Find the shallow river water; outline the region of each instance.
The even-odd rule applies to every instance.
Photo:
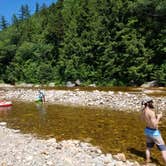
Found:
[[[100,147],[104,153],[110,153],[115,154],[121,152],[125,153],[127,159],[132,159],[136,160],[141,163],[144,161],[145,138],[143,133],[145,127],[143,123],[140,119],[139,113],[118,112],[111,110],[106,110],[93,108],[81,107],[71,107],[56,105],[51,105],[45,104],[44,106],[40,104],[32,103],[27,103],[15,102],[11,109],[0,110],[0,121],[6,121],[9,128],[20,129],[24,133],[31,133],[37,136],[42,138],[46,138],[55,137],[58,141],[70,139],[75,139],[80,140],[85,142],[89,142],[96,146]],[[152,150],[153,161],[159,165],[162,165],[162,160],[158,151],[156,147]],[[160,129],[163,136],[166,140],[166,120],[163,119],[162,124],[160,124]]]

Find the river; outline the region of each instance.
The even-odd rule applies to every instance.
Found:
[[[143,133],[144,129],[144,123],[140,119],[140,112],[133,112],[131,113],[116,111],[108,109],[82,107],[78,107],[49,104],[42,105],[31,102],[21,102],[15,101],[11,109],[0,109],[0,121],[6,121],[9,128],[20,129],[22,133],[31,133],[38,137],[45,139],[51,137],[55,137],[58,141],[71,139],[75,139],[90,143],[101,148],[104,153],[110,153],[115,154],[121,152],[125,153],[127,159],[131,159],[136,160],[141,163],[144,162],[145,137]],[[163,164],[160,154],[156,147],[152,150],[152,160],[159,165]],[[160,124],[160,129],[162,134],[165,139],[166,137],[166,119],[163,118],[162,124]]]

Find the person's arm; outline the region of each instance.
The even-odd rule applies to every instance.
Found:
[[[155,128],[157,128],[160,120],[162,117],[162,113],[155,115],[155,113],[153,113],[150,115],[151,121],[152,123]]]

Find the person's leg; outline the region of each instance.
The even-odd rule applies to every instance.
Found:
[[[165,162],[166,164],[166,148],[165,143],[161,135],[159,136],[155,139],[155,142],[158,148],[161,152],[163,159]]]
[[[152,162],[151,161],[151,160],[150,157],[151,159],[150,152],[150,148],[147,147],[146,150],[146,163]]]
[[[151,149],[154,145],[154,143],[152,139],[150,138],[152,137],[147,136],[146,139],[146,146],[147,146],[146,150],[145,154],[146,152],[146,163],[147,163],[151,162],[151,158],[150,151]]]
[[[162,150],[164,151],[161,151],[162,156],[165,163],[166,163],[166,150]]]

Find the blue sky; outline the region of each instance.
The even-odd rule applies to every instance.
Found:
[[[48,6],[51,4],[56,2],[56,0],[0,0],[0,18],[1,16],[5,16],[5,17],[8,22],[11,22],[12,15],[14,14],[18,15],[20,10],[21,5],[26,5],[27,3],[29,7],[31,12],[33,13],[35,9],[35,6],[37,2],[41,5],[44,3]]]

